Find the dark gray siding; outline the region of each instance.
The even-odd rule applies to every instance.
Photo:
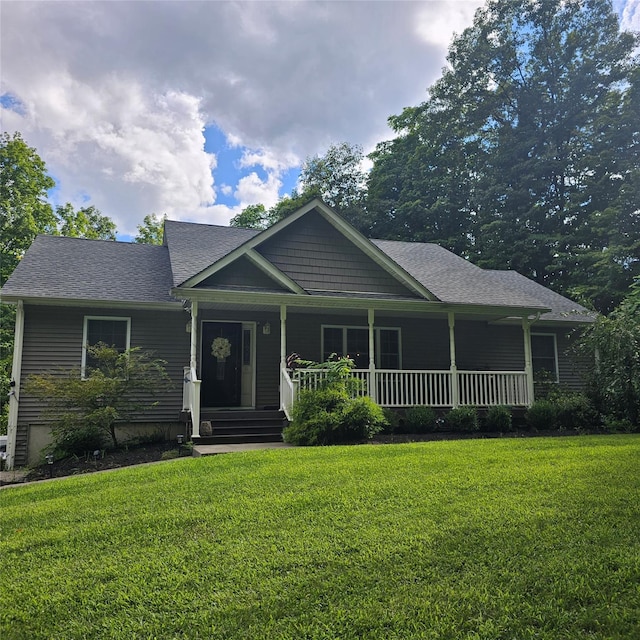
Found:
[[[196,288],[236,287],[241,288],[275,290],[281,289],[280,285],[246,258],[243,257],[198,284]]]
[[[543,326],[537,327],[533,324],[532,332],[537,333],[555,334],[558,359],[559,381],[560,385],[567,389],[575,391],[580,391],[584,389],[584,385],[585,363],[580,361],[571,351],[575,336],[571,331],[564,328],[548,328]]]
[[[257,248],[259,252],[281,270],[307,290],[322,290],[383,293],[410,296],[415,295],[400,283],[348,240],[321,216],[315,212],[293,223],[275,237],[271,238]]]
[[[484,322],[470,322],[456,319],[455,333],[456,341],[456,363],[459,370],[524,371],[524,334],[522,328],[517,326],[491,325]]]
[[[156,356],[167,361],[166,369],[173,383],[173,389],[158,398],[159,405],[139,417],[142,422],[174,422],[178,420],[182,404],[182,389],[183,367],[189,363],[189,337],[185,329],[189,317],[183,312],[173,312],[125,310],[110,311],[102,309],[88,308],[83,310],[61,307],[35,306],[25,305],[25,332],[22,367],[22,384],[32,374],[59,369],[80,368],[82,356],[83,323],[85,315],[131,317],[131,346],[154,351]],[[35,399],[21,393],[18,421],[25,424],[42,422],[41,408]]]

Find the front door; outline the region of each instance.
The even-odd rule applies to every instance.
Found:
[[[240,407],[242,402],[243,328],[240,322],[204,322],[202,328],[202,341],[201,402],[203,407]]]

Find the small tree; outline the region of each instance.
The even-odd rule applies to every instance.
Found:
[[[597,409],[605,416],[616,419],[629,421],[633,425],[638,425],[640,418],[640,279],[636,279],[624,301],[607,317],[602,316],[584,331],[578,343],[578,351],[594,364],[588,376],[589,393]]]
[[[86,349],[95,365],[82,376],[79,368],[31,376],[27,381],[24,392],[43,400],[47,405],[47,412],[54,420],[54,445],[68,440],[71,432],[86,429],[93,433],[100,432],[105,437],[110,437],[114,447],[118,446],[116,425],[129,421],[137,414],[158,404],[152,398],[160,392],[168,390],[171,385],[165,369],[166,362],[152,357],[152,353],[135,347],[120,353],[116,348],[100,343]]]

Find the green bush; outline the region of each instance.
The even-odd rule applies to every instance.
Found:
[[[435,431],[437,427],[437,415],[431,407],[425,406],[415,406],[408,409],[405,413],[405,430],[410,433],[427,433]]]
[[[368,397],[350,398],[343,385],[336,384],[317,390],[303,390],[293,408],[292,421],[283,431],[283,439],[288,443],[304,446],[324,445],[351,442],[370,438],[383,429],[387,422],[384,413],[380,407]]]
[[[53,454],[56,459],[59,459],[74,455],[81,456],[89,452],[91,453],[96,450],[103,449],[105,445],[105,433],[101,428],[93,424],[88,424],[78,425],[74,423],[60,423],[52,429],[52,433],[53,443],[46,448],[46,452]]]
[[[592,403],[586,395],[577,393],[563,394],[554,399],[557,411],[557,425],[559,429],[591,429],[599,423],[599,416]]]
[[[542,399],[534,402],[526,411],[525,418],[527,425],[534,430],[543,430],[556,429],[558,426],[558,408],[556,403],[550,400]]]
[[[501,404],[500,406],[493,406],[488,409],[483,421],[485,430],[493,432],[507,432],[512,430],[512,413],[510,408]]]
[[[473,407],[465,407],[452,408],[445,416],[445,424],[450,430],[457,431],[471,432],[478,431],[480,426],[477,410]]]
[[[400,416],[396,410],[386,407],[382,409],[387,424],[383,429],[383,433],[395,433],[399,431],[400,421]]]

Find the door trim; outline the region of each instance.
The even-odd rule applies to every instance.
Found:
[[[208,319],[200,321],[199,339],[200,345],[199,351],[200,355],[198,363],[198,375],[202,380],[202,364],[204,356],[204,344],[202,338],[204,334],[203,327],[205,323],[239,324],[241,327],[242,340],[244,340],[244,330],[248,328],[251,330],[252,341],[251,348],[252,376],[251,381],[251,405],[242,405],[243,388],[240,389],[240,395],[241,401],[239,406],[227,407],[201,407],[209,411],[234,411],[255,409],[256,405],[256,382],[257,378],[256,374],[257,364],[257,322],[232,319]],[[242,383],[242,373],[240,377]]]

